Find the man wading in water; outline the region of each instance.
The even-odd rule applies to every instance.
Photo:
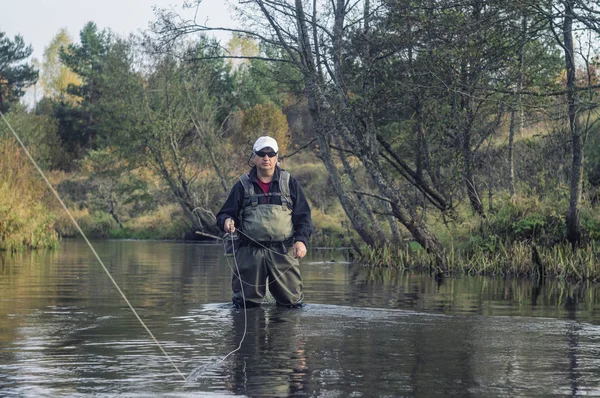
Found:
[[[312,232],[310,207],[297,181],[278,166],[277,159],[278,145],[275,139],[264,135],[256,141],[253,147],[252,161],[254,165],[250,172],[241,176],[239,180],[233,187],[225,203],[217,215],[217,226],[226,233],[234,233],[238,227],[240,233],[240,246],[236,256],[240,275],[233,275],[232,282],[233,295],[232,300],[236,307],[243,308],[242,290],[248,307],[259,306],[266,293],[266,279],[269,278],[269,289],[279,306],[300,307],[303,299],[302,282],[298,260],[306,255],[308,240]]]

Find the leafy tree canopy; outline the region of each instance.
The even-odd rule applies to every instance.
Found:
[[[45,96],[55,99],[60,99],[73,104],[78,103],[78,97],[67,94],[67,88],[72,85],[76,87],[81,85],[81,78],[70,68],[61,62],[60,56],[61,51],[65,51],[72,44],[72,40],[66,29],[62,28],[54,37],[48,46],[45,48],[40,77],[40,81],[44,90]]]
[[[10,103],[15,102],[24,94],[24,89],[37,81],[38,77],[38,72],[33,66],[25,61],[33,52],[31,45],[26,45],[22,36],[18,35],[12,40],[3,32],[0,32],[0,111],[5,112],[9,109]]]
[[[287,119],[279,107],[268,102],[267,104],[259,104],[243,112],[242,124],[242,128],[238,136],[235,137],[238,145],[243,148],[251,148],[254,141],[260,136],[267,135],[276,139],[279,146],[279,152],[284,155],[290,142],[290,134]]]

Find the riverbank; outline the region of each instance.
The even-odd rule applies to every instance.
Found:
[[[427,252],[414,242],[408,241],[396,242],[377,248],[361,245],[358,236],[351,228],[338,203],[330,204],[327,211],[313,204],[313,218],[315,230],[310,246],[354,247],[354,260],[371,266],[392,267],[451,275],[470,275],[513,276],[539,279],[548,277],[571,281],[600,281],[600,249],[596,243],[600,233],[600,217],[590,202],[581,208],[583,245],[574,251],[566,242],[564,216],[568,205],[566,192],[557,191],[555,195],[543,201],[533,196],[510,197],[498,195],[494,203],[496,208],[484,219],[472,215],[467,209],[459,207],[452,220],[446,221],[436,216],[429,216],[426,220],[446,250],[438,257]],[[16,185],[11,190],[0,190],[5,201],[12,203],[11,219],[4,216],[2,248],[6,250],[23,250],[28,248],[57,247],[60,237],[78,237],[79,233],[63,209],[48,206],[49,197],[38,193],[44,190],[36,184],[38,191],[31,189],[29,195],[15,193]],[[180,206],[173,204],[157,205],[155,209],[126,218],[120,224],[108,213],[71,204],[70,211],[86,235],[95,239],[136,239],[183,240],[194,236]],[[38,224],[27,221],[35,213]],[[33,198],[42,197],[37,205],[33,204]],[[22,200],[29,197],[29,202]]]
[[[455,204],[452,214],[420,210],[423,220],[444,249],[438,256],[432,256],[411,240],[411,235],[395,220],[392,224],[383,205],[376,201],[371,202],[381,230],[391,240],[376,247],[362,245],[333,190],[323,165],[313,160],[310,154],[301,154],[282,165],[298,179],[311,205],[314,231],[310,246],[353,247],[354,260],[372,266],[393,267],[445,274],[519,276],[531,278],[552,277],[568,280],[600,280],[600,251],[597,243],[600,238],[600,214],[597,210],[598,194],[591,189],[586,192],[580,211],[582,234],[581,246],[574,251],[566,242],[565,216],[568,208],[569,190],[565,185],[557,185],[550,189],[541,177],[534,175],[518,187],[519,194],[512,197],[500,189],[485,198],[486,218],[475,215],[466,202]],[[168,187],[154,174],[139,168],[115,178],[89,172],[82,166],[81,171],[68,173],[58,171],[48,172],[50,179],[87,237],[97,239],[134,239],[183,240],[197,237],[181,206],[175,203]],[[49,192],[17,147],[8,140],[0,140],[5,155],[0,163],[0,249],[11,251],[58,246],[61,237],[76,237],[80,235],[70,218]],[[214,184],[214,175],[207,173],[199,176],[197,183],[204,191],[206,208],[216,214],[226,192]],[[490,167],[501,162],[503,149],[499,148]],[[358,175],[366,187],[370,183],[367,175]],[[391,232],[392,225],[397,228],[396,235]]]
[[[455,215],[461,222],[431,222],[432,228],[446,250],[438,257],[424,250],[414,242],[402,247],[390,247],[374,248],[362,246],[360,260],[368,264],[378,266],[394,266],[405,269],[422,270],[442,274],[515,276],[539,279],[549,277],[572,281],[589,280],[600,281],[600,249],[598,242],[600,235],[600,216],[592,204],[588,201],[581,210],[582,238],[580,246],[575,249],[567,242],[565,216],[568,206],[567,194],[557,190],[555,194],[543,201],[534,196],[497,197],[495,209],[484,219],[464,213]]]
[[[441,258],[420,249],[415,250],[410,248],[394,249],[387,247],[376,249],[365,246],[359,260],[367,264],[377,266],[392,266],[407,270],[431,272],[441,276],[471,275],[511,277],[523,277],[539,280],[546,278],[553,278],[570,282],[587,281],[596,282],[600,281],[600,249],[595,244],[573,250],[569,244],[561,244],[550,247],[540,247],[530,242],[514,242],[507,245],[499,243],[496,249],[477,248],[470,251],[462,250],[452,247],[442,254]]]
[[[442,223],[431,222],[432,228],[446,249],[441,256],[436,256],[424,250],[413,241],[397,242],[377,248],[358,244],[358,238],[348,227],[348,223],[340,215],[324,214],[317,209],[314,215],[315,233],[311,241],[311,246],[343,247],[354,247],[353,254],[355,260],[369,266],[388,267],[429,272],[446,275],[483,275],[509,277],[542,278],[555,278],[567,281],[600,281],[600,249],[596,242],[600,232],[600,219],[593,209],[585,206],[582,212],[583,238],[582,246],[575,250],[566,242],[565,233],[566,227],[560,214],[566,211],[566,200],[555,199],[542,202],[531,197],[506,198],[496,201],[497,209],[484,220],[464,213],[455,215],[463,222]],[[195,238],[189,227],[179,206],[170,205],[157,208],[154,212],[127,220],[121,228],[109,215],[100,212],[92,213],[85,210],[75,211],[74,215],[86,235],[92,238],[129,239],[157,239],[182,240]],[[77,232],[71,221],[59,216],[55,225],[61,236],[76,237]]]

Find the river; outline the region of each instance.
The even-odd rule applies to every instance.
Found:
[[[233,309],[229,303],[231,271],[219,245],[147,241],[95,241],[94,246],[114,278],[173,362],[169,362],[120,296],[86,244],[77,240],[66,240],[58,251],[12,254],[0,253],[0,397],[76,396],[167,396],[171,397],[224,396],[394,397],[405,396],[537,396],[600,395],[600,289],[594,285],[567,285],[558,281],[535,285],[531,281],[498,278],[460,277],[437,280],[427,275],[350,264],[342,251],[312,251],[302,263],[306,305],[300,309],[281,309],[270,303],[246,311]]]

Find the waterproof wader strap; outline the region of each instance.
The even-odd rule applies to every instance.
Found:
[[[252,206],[258,206],[258,198],[255,192],[253,184],[250,181],[248,174],[243,174],[239,179],[244,188],[244,205],[245,207],[248,200],[251,201]]]
[[[279,185],[280,189],[282,198],[282,206],[286,202],[289,209],[293,209],[293,202],[291,198],[290,185],[289,187],[290,179],[290,173],[284,170],[280,171]]]
[[[244,207],[249,201],[252,206],[258,206],[258,197],[273,196],[281,196],[282,206],[286,206],[291,210],[293,207],[293,201],[291,200],[291,196],[289,184],[290,180],[290,173],[286,171],[282,170],[280,174],[279,184],[280,192],[272,193],[271,192],[267,193],[256,194],[254,187],[249,178],[249,174],[244,174],[238,179],[244,188]]]

